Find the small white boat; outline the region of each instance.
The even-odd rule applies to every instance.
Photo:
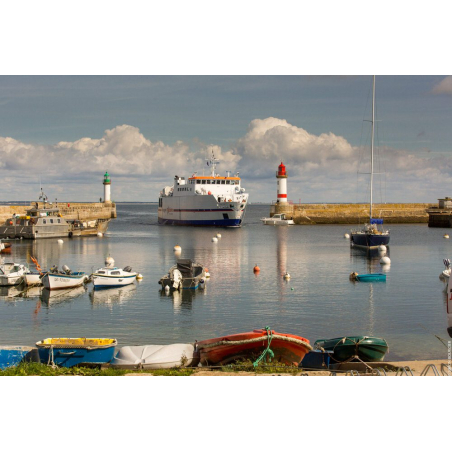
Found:
[[[33,272],[28,273],[24,275],[25,282],[27,286],[35,286],[42,285],[42,281],[41,278],[42,274],[41,273],[32,271]]]
[[[136,279],[137,273],[132,271],[131,267],[126,267],[122,269],[115,267],[104,267],[99,269],[92,275],[94,287],[98,289],[99,288],[104,288],[119,287],[128,285],[133,283]]]
[[[276,214],[272,217],[266,218],[262,218],[261,220],[264,224],[265,225],[293,225],[295,224],[293,220],[291,219],[287,219],[285,214]]]
[[[51,268],[49,272],[45,274],[42,278],[42,282],[45,288],[52,290],[56,290],[67,289],[77,287],[82,285],[89,279],[87,275],[83,272],[72,272],[65,264],[63,267],[63,271],[58,271],[58,268]]]
[[[22,264],[12,263],[5,263],[0,266],[0,286],[6,286],[17,285],[23,282],[25,274],[31,272],[26,266]]]
[[[442,280],[446,282],[448,282],[451,272],[451,263],[450,259],[443,259],[443,262],[445,266],[445,268],[439,276],[440,280]]]
[[[111,362],[111,366],[116,368],[135,369],[165,369],[181,367],[196,366],[199,362],[199,355],[193,344],[173,344],[169,345],[156,345],[134,346],[124,346],[118,351],[115,357]]]

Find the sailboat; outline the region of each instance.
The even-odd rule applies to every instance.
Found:
[[[382,245],[389,245],[390,235],[389,230],[378,229],[378,225],[383,225],[383,219],[374,219],[372,210],[373,206],[373,180],[374,170],[373,172],[374,137],[375,111],[375,76],[373,76],[372,101],[372,118],[371,123],[372,127],[371,132],[371,156],[370,163],[371,167],[370,174],[370,200],[369,223],[364,225],[364,227],[360,230],[352,230],[350,234],[350,246],[365,249],[367,250],[377,248]]]

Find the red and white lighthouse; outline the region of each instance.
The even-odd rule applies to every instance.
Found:
[[[277,203],[287,203],[287,177],[286,168],[282,161],[276,173],[277,183]]]

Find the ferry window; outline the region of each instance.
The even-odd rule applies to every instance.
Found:
[[[201,180],[196,180],[196,183],[199,184],[201,183]]]
[[[216,184],[220,184],[220,182],[222,181],[218,180],[217,179]]]
[[[226,184],[230,184],[230,182],[232,181],[228,180],[227,179]]]
[[[53,219],[50,219],[50,223],[53,223]]]
[[[60,219],[56,220],[59,222],[57,223],[60,223]]]
[[[206,184],[206,180],[202,180],[202,183],[205,184]]]
[[[239,185],[239,181],[237,179],[235,182],[235,185]]]
[[[225,184],[225,180],[221,180],[221,184]]]
[[[43,220],[43,223],[46,224],[46,220]]]
[[[209,184],[211,183],[211,180],[206,180],[206,183]]]

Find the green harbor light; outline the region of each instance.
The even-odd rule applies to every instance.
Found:
[[[104,176],[104,179],[103,183],[105,184],[109,184],[111,183],[110,178],[110,176],[107,171]]]

